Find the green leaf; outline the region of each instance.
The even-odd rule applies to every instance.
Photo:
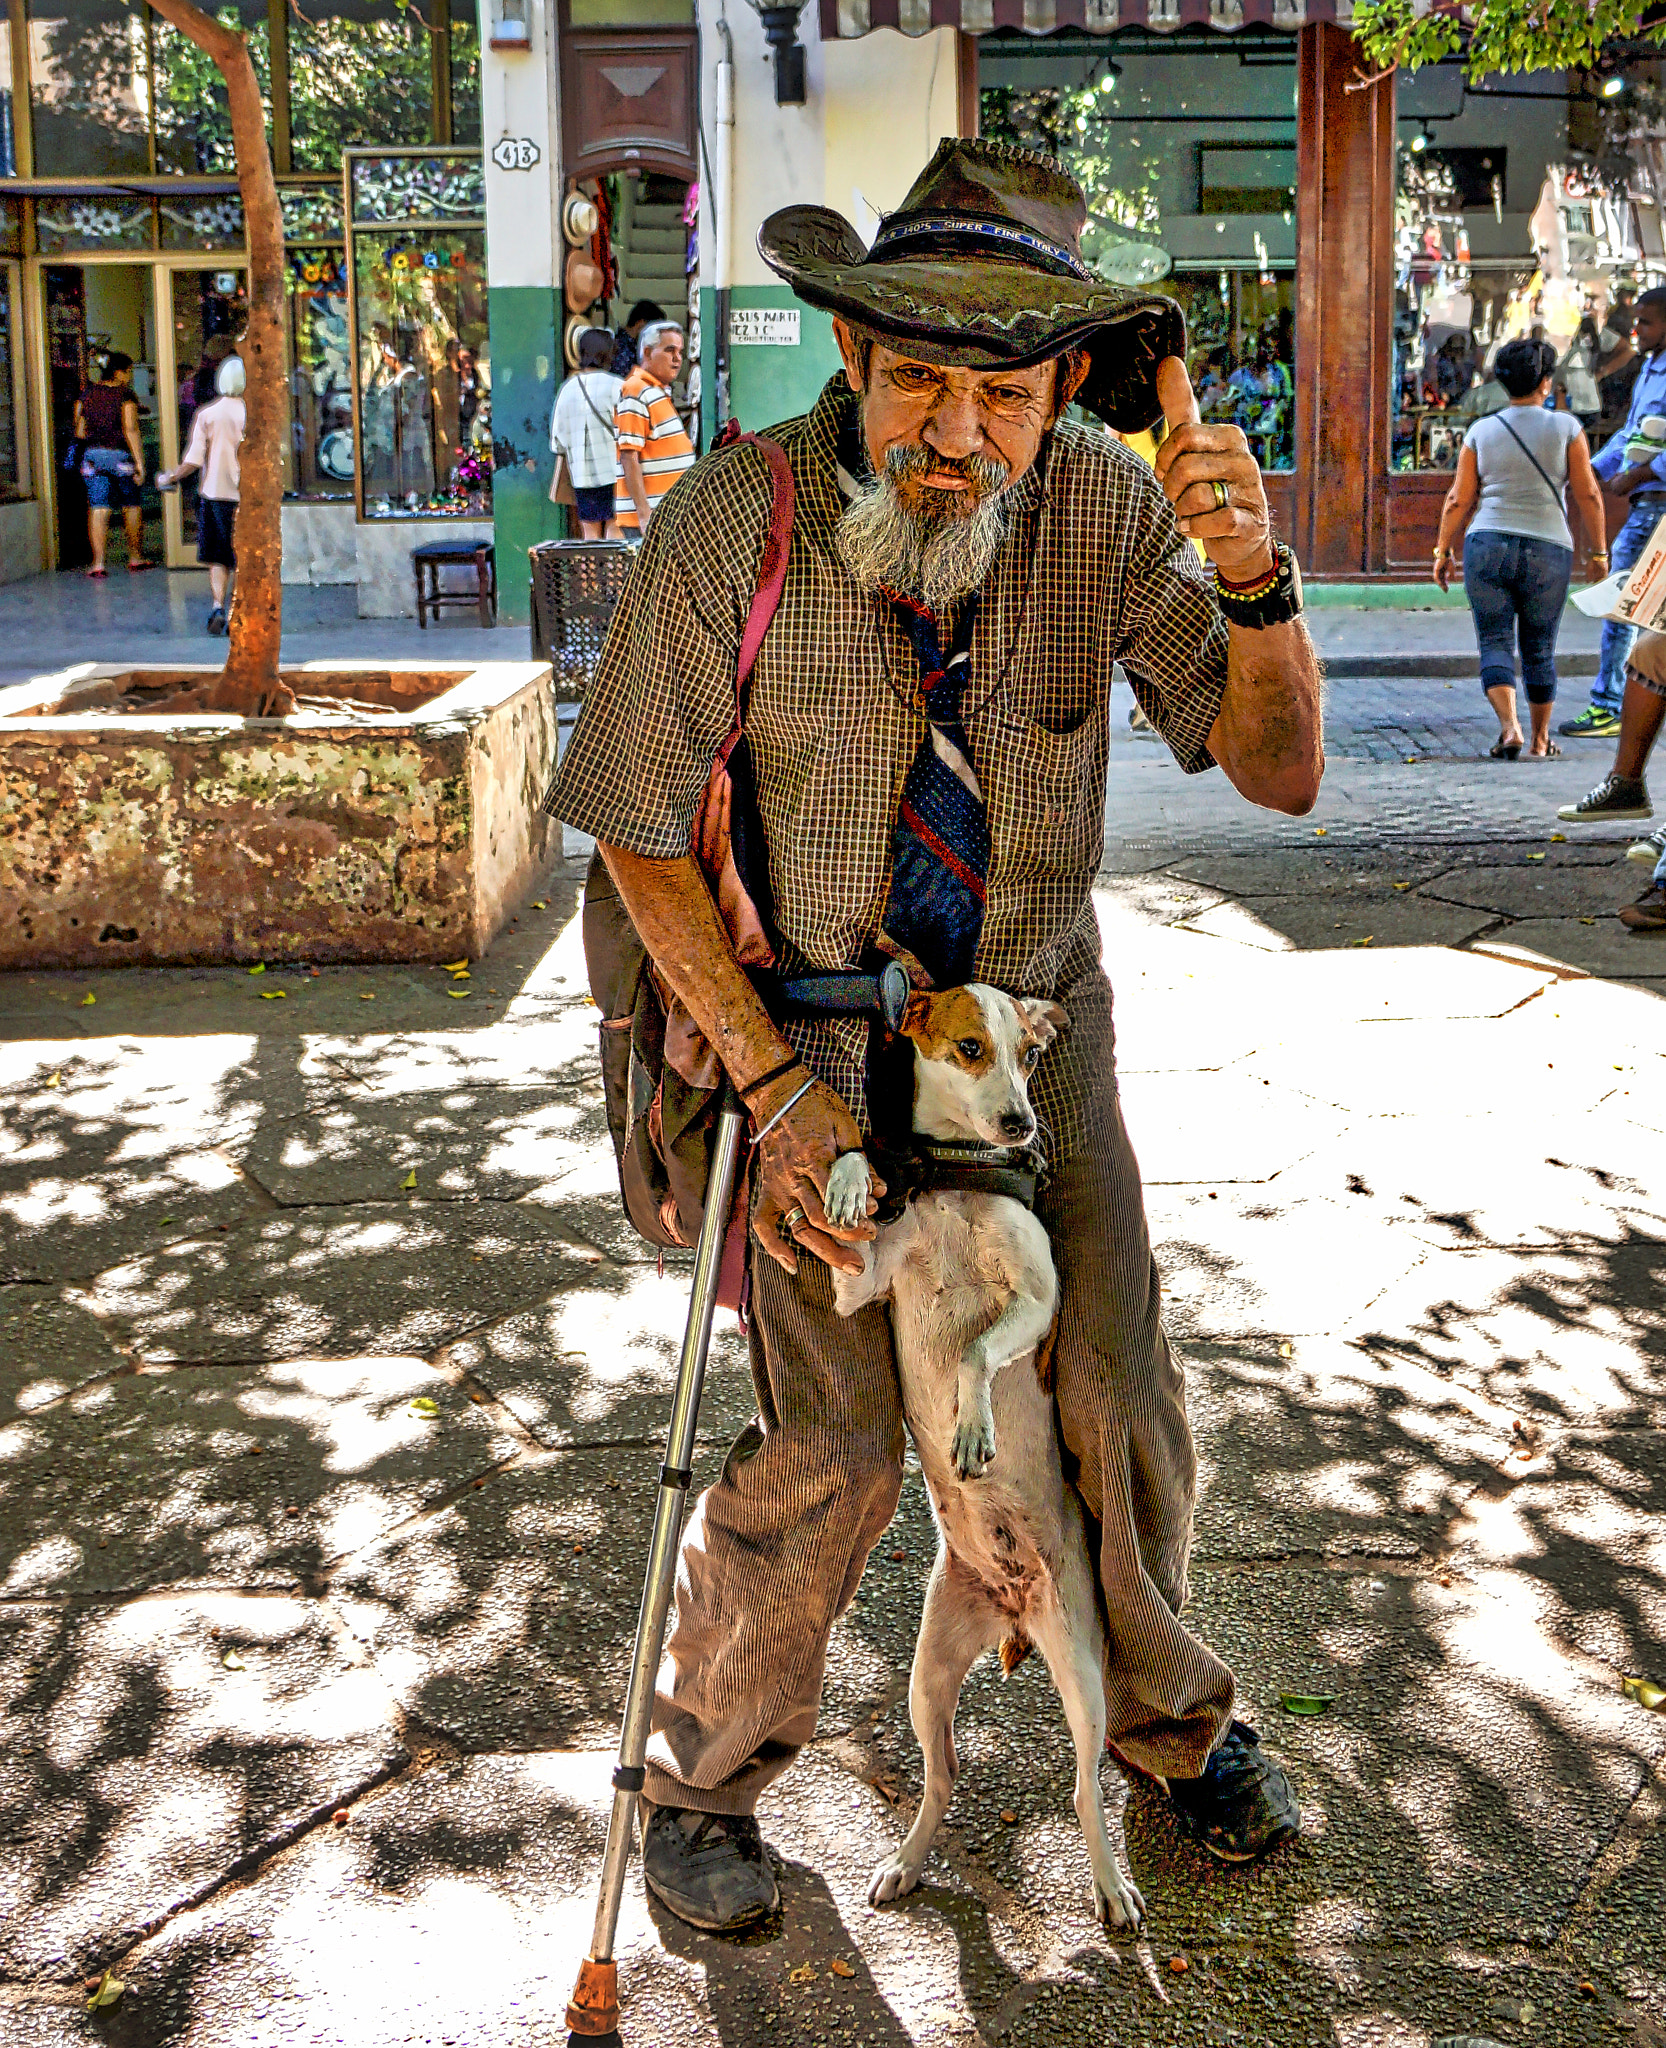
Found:
[[[432,1419],[438,1417],[440,1413],[439,1405],[430,1397],[414,1397],[409,1406],[410,1412],[422,1419]]]
[[[1627,1675],[1623,1678],[1622,1690],[1625,1696],[1649,1710],[1659,1712],[1666,1709],[1666,1689],[1641,1676]]]
[[[401,1190],[414,1190],[417,1186],[417,1177],[413,1168],[400,1184]]]
[[[124,1983],[115,1979],[107,1968],[88,2001],[88,2010],[92,2011],[113,2005],[119,2000],[126,1988]]]
[[[260,963],[249,967],[248,973],[255,976],[262,975],[266,972],[266,967],[264,963]]]
[[[1316,1716],[1324,1714],[1334,1702],[1335,1695],[1309,1695],[1289,1693],[1279,1695],[1281,1707],[1288,1713],[1298,1716]]]

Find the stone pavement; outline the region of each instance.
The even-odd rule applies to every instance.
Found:
[[[1351,683],[1333,692],[1333,770],[1311,819],[1262,817],[1118,727],[1099,908],[1119,1000],[1122,1087],[1189,1381],[1203,1473],[1192,1618],[1238,1670],[1245,1712],[1289,1763],[1307,1815],[1304,1840],[1262,1869],[1227,1871],[1178,1840],[1156,1796],[1104,1774],[1151,1917],[1145,1939],[1110,1941],[1092,1922],[1063,1721],[1040,1667],[974,1672],[960,1712],[961,1785],[925,1887],[898,1909],[867,1908],[865,1873],[905,1826],[921,1781],[904,1695],[932,1531],[917,1471],[835,1640],[818,1738],[762,1816],[784,1871],[782,1920],[750,1943],[717,1943],[647,1909],[633,1869],[620,1945],[629,2041],[717,2048],[1160,2042],[1192,2048],[1422,2048],[1449,2032],[1538,2045],[1666,2042],[1666,1719],[1622,1695],[1628,1672],[1666,1680],[1666,940],[1628,938],[1611,913],[1644,882],[1617,833],[1552,839],[1554,802],[1594,781],[1606,750],[1537,766],[1360,756],[1379,699]],[[0,2038],[19,2048],[553,2043],[582,1950],[683,1295],[618,1221],[574,921],[582,865],[564,862],[469,979],[400,967],[16,975],[0,988],[0,1987]],[[698,1455],[708,1478],[751,1403],[733,1325],[718,1336]],[[127,1990],[90,2017],[85,1981],[110,1967]],[[1322,1718],[1285,1713],[1284,1693],[1335,1695]]]

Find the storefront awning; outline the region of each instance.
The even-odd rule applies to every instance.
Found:
[[[820,0],[820,24],[823,41],[860,37],[883,27],[918,36],[938,27],[952,27],[975,36],[1009,29],[1043,37],[1056,31],[1108,33],[1133,27],[1165,33],[1204,25],[1226,33],[1256,27],[1293,32],[1312,21],[1351,25],[1354,0]]]

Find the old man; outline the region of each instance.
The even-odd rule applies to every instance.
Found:
[[[747,723],[781,971],[805,976],[902,962],[917,986],[977,980],[1063,1004],[1071,1029],[1043,1061],[1033,1093],[1051,1138],[1050,1176],[1036,1203],[1060,1269],[1055,1391],[1067,1466],[1089,1513],[1114,1650],[1106,1683],[1111,1743],[1120,1760],[1158,1780],[1185,1828],[1219,1857],[1248,1861],[1297,1831],[1296,1805],[1284,1773],[1235,1714],[1232,1673],[1183,1623],[1197,1467],[1114,1075],[1112,1008],[1089,891],[1102,857],[1112,663],[1187,773],[1218,766],[1249,800],[1297,815],[1314,804],[1322,770],[1319,680],[1291,555],[1273,540],[1259,470],[1238,428],[1197,423],[1177,306],[1102,282],[1080,260],[1083,194],[1052,159],[984,141],[946,141],[869,249],[829,210],[793,207],[765,222],[759,246],[805,301],[831,311],[844,366],[807,416],[771,429],[793,469],[797,508],[785,591],[752,677]],[[814,1732],[828,1639],[899,1499],[905,1438],[887,1309],[834,1316],[829,1271],[859,1260],[821,1206],[831,1162],[862,1142],[871,1023],[855,1016],[773,1018],[742,967],[691,848],[692,819],[732,716],[736,659],[771,515],[770,469],[755,446],[716,452],[677,484],[654,521],[548,809],[594,836],[651,955],[719,1054],[763,1135],[755,1180],[751,1355],[759,1409],[691,1520],[655,1711],[643,1816],[645,1881],[666,1907],[697,1927],[732,1931],[773,1911],[778,1888],[752,1811]],[[1121,432],[1169,422],[1155,472],[1112,435],[1062,418],[1072,399]]]

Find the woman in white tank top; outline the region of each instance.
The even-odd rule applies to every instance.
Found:
[[[1565,508],[1571,489],[1587,534],[1604,543],[1589,556],[1589,580],[1599,581],[1608,574],[1602,502],[1581,423],[1571,412],[1544,410],[1557,360],[1548,343],[1523,339],[1505,343],[1498,351],[1491,371],[1510,397],[1505,409],[1475,422],[1465,437],[1454,482],[1444,503],[1433,565],[1434,581],[1447,590],[1454,565],[1453,543],[1464,528],[1463,574],[1478,639],[1482,687],[1499,720],[1500,734],[1490,753],[1497,759],[1518,759],[1524,746],[1516,695],[1517,642],[1530,713],[1530,757],[1561,753],[1549,733],[1556,688],[1555,648],[1572,572],[1574,546]]]

